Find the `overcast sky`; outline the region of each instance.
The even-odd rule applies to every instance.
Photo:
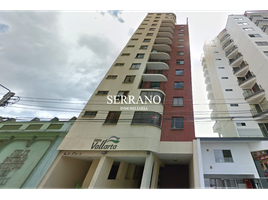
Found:
[[[0,116],[5,117],[23,118],[29,120],[35,117],[46,119],[57,117],[63,119],[69,119],[74,116],[78,116],[80,112],[105,74],[146,15],[148,11],[119,11],[95,10],[93,11],[60,11],[40,12],[32,11],[0,11],[0,83],[14,92],[21,98],[19,102],[5,108],[0,108]],[[211,110],[208,109],[208,103],[200,57],[205,39],[213,39],[225,26],[228,14],[243,14],[245,10],[231,11],[209,11],[195,12],[170,10],[158,11],[149,10],[149,12],[174,12],[177,17],[177,24],[185,24],[188,16],[190,39],[193,92],[195,116],[206,118],[205,122],[197,120],[195,124],[196,136],[218,136],[211,131],[213,123],[208,120]],[[8,91],[0,88],[0,97]]]

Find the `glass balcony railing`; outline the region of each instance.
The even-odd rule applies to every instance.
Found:
[[[220,41],[221,44],[226,38],[230,37],[230,35],[228,34],[224,36]]]
[[[251,97],[264,91],[261,86],[262,85],[259,85],[255,83],[255,84],[252,89],[248,89],[244,90],[243,96],[244,94],[245,99],[247,99]]]
[[[248,71],[248,72],[245,77],[238,77],[237,80],[239,86],[253,78],[256,77],[253,73],[253,72]]]
[[[233,51],[237,49],[237,46],[235,44],[229,51],[225,53],[226,57],[228,57]]]
[[[234,57],[235,58],[229,59],[229,65],[233,64],[233,63],[241,57],[243,56],[241,55],[243,54],[239,53]]]
[[[239,67],[235,67],[233,68],[233,72],[234,74],[245,68],[247,65],[248,67],[248,63],[245,61],[243,61],[240,65]]]
[[[224,45],[223,45],[222,49],[224,50],[227,46],[233,42],[232,38],[231,40]]]

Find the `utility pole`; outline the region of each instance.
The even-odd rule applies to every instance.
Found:
[[[8,90],[8,93],[4,95],[0,101],[0,107],[8,107],[6,106],[11,105],[19,101],[21,99],[18,97],[14,97],[15,93],[10,91],[9,89],[0,84],[0,86],[1,86],[7,90]]]

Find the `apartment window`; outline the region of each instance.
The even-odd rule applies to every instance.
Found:
[[[218,67],[218,69],[225,69],[225,67]]]
[[[223,79],[228,79],[228,77],[220,77]]]
[[[184,36],[184,34],[183,33],[179,33],[178,36]]]
[[[117,63],[113,66],[124,66],[124,63]]]
[[[176,64],[179,65],[183,65],[184,64],[184,60],[176,60]]]
[[[179,31],[184,31],[184,29],[179,29]]]
[[[268,44],[268,42],[267,41],[263,41],[261,42],[254,42],[259,46],[267,46]]]
[[[106,79],[116,79],[117,77],[117,75],[108,75]]]
[[[143,25],[147,25],[147,23],[142,23],[144,24],[140,24]]]
[[[181,48],[185,47],[183,46],[185,45],[179,45],[176,47]]]
[[[121,100],[122,96],[128,96],[129,91],[119,91],[116,97],[117,100]]]
[[[177,51],[177,56],[185,55],[184,54],[184,52],[182,51]]]
[[[153,24],[150,26],[157,26],[157,24]]]
[[[238,25],[248,25],[248,23],[246,22],[238,22]]]
[[[214,150],[215,161],[216,163],[220,163],[233,162],[233,160],[232,155],[230,150]]]
[[[218,51],[214,51],[213,53],[220,53]]]
[[[173,106],[183,106],[183,97],[174,97],[173,100]]]
[[[146,54],[138,54],[137,53],[136,58],[144,58],[144,55]]]
[[[172,117],[172,121],[171,128],[174,129],[183,129],[184,127],[183,121],[183,117]]]
[[[247,27],[242,29],[245,31],[254,31],[254,29],[250,27]]]
[[[127,48],[134,48],[136,46],[134,45],[128,45]]]
[[[108,179],[116,179],[116,178],[118,171],[119,167],[119,163],[114,162],[112,166],[109,174]]]
[[[129,56],[131,54],[129,53],[125,53],[121,54],[121,56]]]
[[[150,99],[151,97],[154,98],[155,96],[155,101],[157,102],[161,101],[159,102],[163,103],[164,101],[164,96],[161,92],[153,91],[141,91],[140,95],[143,101],[145,102],[146,99],[145,96]],[[160,98],[160,100],[159,99],[157,96],[161,97]]]
[[[137,41],[139,39],[137,38],[133,38],[130,40],[135,41],[133,40]]]
[[[237,126],[246,126],[246,123],[236,123]]]
[[[244,20],[241,18],[234,18],[234,20]]]
[[[110,111],[108,114],[106,119],[104,123],[107,124],[117,124],[118,121],[121,113],[121,111]]]
[[[141,35],[143,33],[135,33],[135,35]]]
[[[95,117],[98,111],[85,111],[84,115],[82,116]]]
[[[147,36],[153,36],[153,33],[147,33],[146,37]]]
[[[150,42],[151,39],[144,39],[143,42]]]
[[[182,82],[175,82],[174,85],[174,89],[183,89],[184,83]]]
[[[154,18],[159,19],[161,17],[156,17]]]
[[[266,56],[268,56],[268,51],[263,51]]]
[[[133,83],[135,78],[135,74],[134,76],[126,76],[125,81],[124,79],[124,83]]]
[[[150,28],[149,31],[155,31],[157,29],[154,28]]]
[[[220,60],[222,59],[216,58],[216,60]]]
[[[180,38],[177,40],[181,42],[182,41],[184,41],[184,39]]]
[[[132,121],[132,124],[140,124],[151,125],[155,125],[159,127],[161,126],[161,123],[162,115],[156,112],[140,111],[135,111]]]
[[[107,95],[108,93],[108,91],[99,91],[98,90],[97,95]]]
[[[141,65],[141,63],[133,63],[130,68],[131,69],[139,69]]]
[[[147,49],[149,47],[147,45],[143,45],[139,48],[142,49]]]
[[[160,86],[160,82],[151,82],[150,84],[150,88],[154,89],[158,89]]]
[[[144,30],[146,28],[137,28],[140,30]]]
[[[233,89],[225,89],[225,91],[233,91]]]
[[[231,107],[238,107],[240,105],[236,104],[230,104]]]
[[[179,25],[179,27],[185,27],[183,25]]]
[[[257,34],[249,34],[249,37],[261,37],[261,35]]]
[[[175,75],[179,75],[180,76],[184,75],[184,70],[183,69],[179,69],[175,71]]]
[[[159,22],[159,20],[155,20],[152,22]]]

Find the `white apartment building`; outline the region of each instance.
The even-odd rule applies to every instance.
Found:
[[[205,78],[206,88],[208,92],[208,99],[210,99],[209,108],[213,110],[211,114],[211,119],[216,121],[213,127],[213,131],[221,137],[268,137],[267,124],[268,104],[267,100],[268,96],[268,83],[267,79],[268,69],[268,37],[266,28],[268,25],[268,11],[246,11],[244,15],[230,15],[227,21],[226,28],[222,30],[215,39],[210,41],[206,41],[204,45],[204,55],[202,58],[202,64]]]
[[[213,131],[219,134],[219,138],[201,138],[197,139],[197,143],[199,156],[199,167],[201,183],[201,188],[267,188],[268,184],[267,180],[268,174],[268,156],[267,152],[268,146],[267,138],[268,134],[268,104],[267,100],[268,96],[268,83],[267,79],[268,71],[268,37],[267,33],[268,19],[268,11],[247,11],[242,15],[229,15],[226,26],[213,40],[207,40],[204,45],[204,54],[202,57],[202,63],[205,79],[208,100],[210,98],[209,108],[212,109],[211,118],[215,123],[213,127]]]

